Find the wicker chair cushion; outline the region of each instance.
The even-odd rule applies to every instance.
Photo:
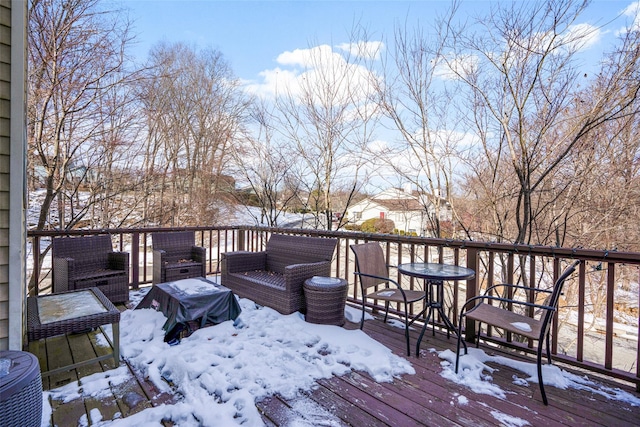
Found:
[[[231,274],[257,286],[267,286],[283,290],[285,290],[285,280],[284,275],[268,271],[257,271],[253,271]]]
[[[198,262],[196,262],[189,260],[190,261],[174,262],[169,262],[165,263],[165,268],[186,268],[198,266],[201,266],[202,264]]]
[[[126,275],[126,272],[122,270],[112,270],[102,269],[96,271],[75,275],[75,280],[79,281],[91,279],[105,278],[113,276]]]

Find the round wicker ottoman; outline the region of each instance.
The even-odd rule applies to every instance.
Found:
[[[0,351],[0,421],[3,426],[17,426],[24,427],[41,425],[43,397],[43,391],[39,364],[37,358],[31,353],[19,351]]]
[[[335,325],[342,326],[345,322],[344,312],[348,289],[348,285],[346,280],[339,278],[323,277],[315,276],[305,281],[303,286],[306,304],[306,321],[311,323]]]

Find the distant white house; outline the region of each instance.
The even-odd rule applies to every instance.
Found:
[[[442,197],[438,200],[435,196],[400,188],[391,188],[371,197],[362,200],[349,208],[349,221],[358,225],[369,219],[376,218],[388,219],[393,221],[397,230],[409,234],[426,235],[430,227],[429,218],[433,218],[436,214],[436,202],[440,202],[440,221],[450,221],[452,217],[451,207]]]

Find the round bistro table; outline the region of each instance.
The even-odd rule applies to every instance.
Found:
[[[465,267],[445,264],[431,263],[407,263],[398,265],[398,270],[403,274],[410,276],[424,279],[424,286],[426,294],[426,305],[423,312],[427,311],[427,315],[416,345],[416,356],[419,356],[419,347],[429,321],[432,315],[435,324],[435,315],[434,311],[440,315],[447,329],[447,337],[449,338],[451,330],[457,335],[457,330],[443,309],[444,297],[444,281],[459,280],[468,280],[475,277],[475,271]],[[435,325],[432,332],[435,334]]]

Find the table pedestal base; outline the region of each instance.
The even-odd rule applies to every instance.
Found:
[[[430,319],[432,319],[432,329],[434,337],[435,335],[435,325],[436,313],[438,313],[445,324],[447,331],[447,338],[450,339],[450,332],[453,331],[457,335],[457,330],[451,321],[443,310],[444,292],[444,285],[443,281],[431,280],[425,279],[425,287],[427,294],[427,300],[425,309],[422,311],[427,313],[423,326],[416,345],[416,357],[419,357],[419,348]]]

